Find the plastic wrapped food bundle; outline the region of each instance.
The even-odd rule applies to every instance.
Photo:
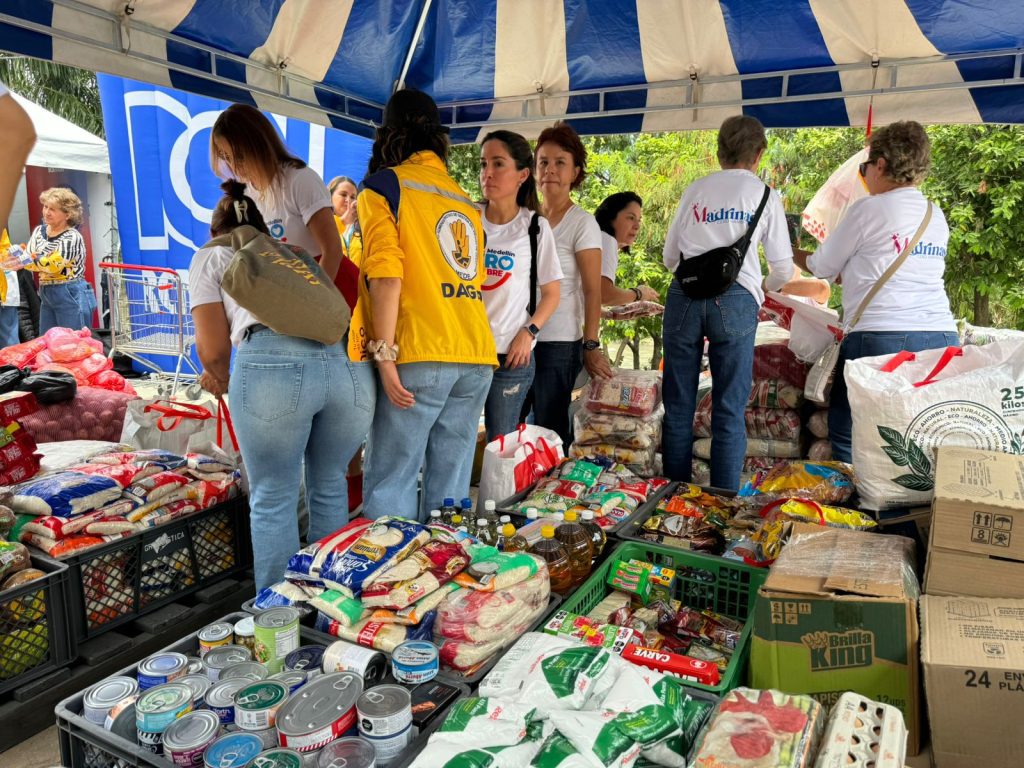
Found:
[[[799,440],[784,440],[748,438],[747,443],[747,457],[780,458],[798,458],[801,454],[801,448]],[[693,446],[694,455],[703,459],[710,459],[711,453],[712,438],[702,438],[694,441]]]
[[[656,302],[648,301],[636,301],[621,305],[602,308],[602,318],[610,320],[626,320],[659,315],[664,312],[664,306]]]
[[[587,445],[573,445],[570,449],[570,457],[575,458],[584,458],[594,455],[604,457],[624,465],[638,474],[648,476],[657,474],[659,467],[656,457],[658,456],[655,445],[645,449],[637,449],[602,443]]]
[[[435,632],[436,637],[473,642],[487,642],[509,637],[508,627],[518,626],[535,613],[537,608],[546,607],[550,593],[550,586],[546,565],[537,557],[530,555],[538,561],[538,569],[535,575],[526,580],[493,592],[462,589],[452,593],[439,604]]]
[[[832,457],[832,447],[831,442],[827,439],[819,439],[811,443],[807,453],[807,458],[813,461],[829,461]]]
[[[748,407],[744,414],[748,438],[794,441],[799,439],[802,425],[799,412],[791,409],[780,409]],[[712,415],[710,399],[704,398],[695,414],[694,433],[696,437],[712,437]]]
[[[847,501],[852,496],[855,485],[854,469],[851,465],[839,462],[822,462],[798,460],[796,461],[780,462],[764,473],[759,473],[740,492],[740,496],[752,496],[760,494],[783,496],[798,496],[826,503],[841,504]]]
[[[616,369],[610,379],[592,378],[584,395],[586,407],[593,412],[620,414],[638,417],[643,417],[651,415],[661,402],[661,377],[658,371],[640,371]]]
[[[755,407],[792,409],[799,408],[804,402],[803,388],[778,380],[759,380],[754,382],[748,402],[748,406]],[[704,397],[710,398],[710,393]]]
[[[578,410],[574,418],[574,445],[582,446],[602,443],[641,450],[645,449],[656,448],[660,445],[664,410],[660,405],[655,411],[645,417],[635,417],[591,411],[585,407]]]

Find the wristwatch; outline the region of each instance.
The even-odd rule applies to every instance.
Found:
[[[643,293],[639,287],[633,287],[632,290],[634,293],[636,301],[641,301]]]
[[[524,327],[530,334],[533,338],[537,338],[538,334],[539,334],[541,329],[533,323],[526,324]]]
[[[582,346],[584,351],[592,351],[596,350],[600,348],[600,342],[596,340],[584,340]]]

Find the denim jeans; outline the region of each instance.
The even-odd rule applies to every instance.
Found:
[[[747,446],[745,412],[751,391],[755,333],[757,325],[758,303],[747,290],[736,283],[718,297],[704,300],[690,300],[675,281],[670,285],[664,316],[664,336],[665,358],[663,393],[665,411],[662,447],[665,473],[673,480],[689,481],[692,473],[693,420],[705,338],[709,339],[708,353],[712,378],[712,409],[711,485],[726,489],[737,490]]]
[[[536,363],[533,355],[525,367],[510,369],[504,367],[506,355],[498,354],[499,367],[494,372],[484,410],[487,439],[489,443],[500,435],[507,434],[515,430],[520,423],[521,412],[528,393],[533,383]]]
[[[0,309],[0,347],[6,347],[18,344],[20,340],[19,331],[19,308],[16,306],[2,306]]]
[[[830,440],[832,445],[832,460],[848,463],[852,461],[852,418],[844,372],[845,361],[868,357],[894,354],[901,351],[918,352],[960,344],[958,334],[954,332],[922,331],[901,332],[855,331],[846,336],[841,345],[831,392],[828,419]]]
[[[582,340],[567,342],[538,342],[534,350],[535,370],[533,390],[533,423],[550,429],[559,434],[567,451],[572,441],[572,426],[569,415],[572,392],[582,367]]]
[[[493,368],[489,365],[430,362],[398,364],[399,376],[404,387],[416,397],[414,407],[402,410],[394,406],[382,392],[377,404],[365,458],[364,479],[364,514],[369,520],[389,515],[425,520],[424,510],[438,508],[446,496],[459,499],[468,495],[480,418],[490,386]],[[417,475],[423,470],[423,505],[417,500]]]
[[[42,284],[40,290],[40,335],[54,327],[64,327],[75,329],[92,327],[92,316],[96,306],[95,296],[90,285],[83,279],[57,284]]]
[[[229,402],[250,484],[250,514],[256,586],[258,590],[280,581],[290,556],[300,547],[296,504],[304,466],[306,503],[309,513],[309,541],[316,541],[348,523],[346,466],[368,433],[374,407],[376,386],[370,365],[348,361],[344,341],[328,347],[318,342],[286,336],[259,326],[238,347],[229,387]]]

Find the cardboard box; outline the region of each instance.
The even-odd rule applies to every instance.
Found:
[[[908,538],[826,528],[795,523],[791,538],[768,576],[755,607],[750,666],[753,688],[774,688],[791,694],[810,694],[830,708],[846,690],[901,709],[908,729],[908,754],[916,754],[920,744],[920,715],[917,599],[919,592],[912,565],[913,544]]]
[[[967,594],[979,596],[1024,598],[1024,456],[956,447],[940,447],[937,452],[935,491],[925,589],[928,594]]]
[[[1024,721],[1024,601],[1003,598],[929,596],[921,598],[921,636],[925,686],[932,737],[933,760],[936,768],[1020,768],[1024,763],[1024,738],[1020,732]]]

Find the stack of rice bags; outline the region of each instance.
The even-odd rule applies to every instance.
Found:
[[[455,764],[460,759],[494,767],[557,766],[561,768],[630,768],[641,763],[683,768],[701,728],[714,709],[711,701],[689,695],[678,680],[633,664],[606,649],[578,644],[572,639],[528,632],[509,650],[481,682],[477,696],[459,700],[411,766],[418,768]]]
[[[801,447],[803,392],[808,366],[798,360],[785,342],[773,342],[756,345],[754,354],[753,383],[745,415],[748,439],[746,456],[742,472],[744,480],[756,471],[769,468],[779,459],[799,457],[803,455]],[[694,420],[694,461],[692,481],[699,485],[709,485],[712,435],[712,394],[710,388],[700,392]]]
[[[663,416],[660,372],[617,369],[611,379],[591,379],[586,388],[583,407],[574,416],[574,441],[569,455],[577,459],[594,455],[607,457],[625,465],[636,474],[646,477],[659,474],[661,461],[658,452],[660,447]]]
[[[0,395],[0,485],[7,486],[29,479],[39,472],[39,457],[36,452],[37,447],[35,439],[20,425],[19,420],[39,410],[39,405],[34,394],[29,392],[13,391]]]

